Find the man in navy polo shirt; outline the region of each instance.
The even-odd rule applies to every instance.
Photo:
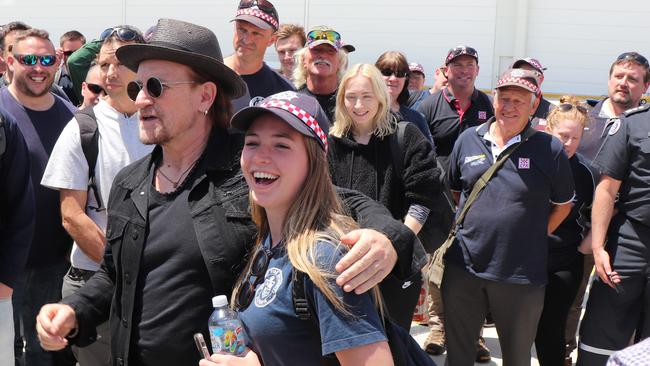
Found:
[[[445,313],[445,330],[447,338],[448,365],[473,365],[474,346],[488,311],[492,314],[499,336],[504,364],[523,365],[530,363],[530,354],[543,304],[545,286],[547,279],[547,235],[557,227],[570,211],[573,194],[573,183],[569,162],[560,142],[548,134],[538,132],[522,142],[522,136],[530,127],[530,119],[538,104],[539,76],[537,72],[519,69],[510,69],[498,80],[494,100],[495,117],[475,128],[466,129],[459,137],[449,158],[449,182],[461,209],[478,178],[506,151],[516,148],[473,203],[457,233],[457,240],[446,254],[446,266],[441,289]]]
[[[478,54],[474,48],[466,46],[458,46],[449,50],[445,60],[445,67],[443,71],[448,82],[447,86],[430,96],[418,105],[417,111],[423,114],[429,125],[436,149],[436,155],[446,169],[448,165],[448,158],[456,140],[463,130],[483,123],[493,116],[493,109],[489,96],[475,88],[475,80],[479,73]]]
[[[611,354],[626,347],[637,329],[637,338],[646,338],[650,329],[650,307],[648,303],[650,279],[649,265],[650,233],[650,187],[648,183],[650,176],[650,104],[624,111],[620,119],[614,122],[608,130],[608,135],[593,161],[593,166],[600,171],[601,177],[596,189],[592,210],[592,247],[597,277],[593,282],[580,332],[580,339],[577,365],[604,365]]]

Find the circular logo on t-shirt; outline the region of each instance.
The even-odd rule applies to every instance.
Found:
[[[261,96],[255,96],[257,97],[253,97],[250,99],[249,106],[255,106],[261,103],[265,98]]]
[[[277,291],[282,283],[283,278],[282,271],[277,268],[272,267],[267,270],[265,275],[265,279],[263,283],[257,287],[254,302],[256,307],[260,308],[264,307],[273,302],[276,297]]]

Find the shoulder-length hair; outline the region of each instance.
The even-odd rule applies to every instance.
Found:
[[[398,71],[406,74],[404,86],[397,98],[397,102],[402,105],[407,103],[409,98],[408,86],[409,82],[409,68],[407,58],[403,53],[396,51],[387,51],[380,55],[374,65],[380,70],[389,69],[387,70]]]
[[[307,51],[308,53],[308,47],[304,47],[296,52],[294,55],[294,61],[293,82],[296,89],[299,89],[307,83],[307,76],[308,78],[307,70],[304,64],[304,56]],[[342,49],[337,52],[339,65],[337,72],[337,79],[339,82],[347,69],[348,63],[348,53]]]
[[[342,299],[338,298],[331,287],[337,274],[325,272],[317,263],[316,242],[325,241],[335,246],[340,246],[340,236],[358,226],[350,217],[344,215],[340,200],[331,181],[326,155],[322,148],[315,139],[304,137],[308,159],[308,173],[303,186],[288,211],[282,230],[285,245],[289,259],[295,269],[306,273],[314,283],[337,309],[349,315],[349,310],[345,308]],[[259,249],[264,239],[270,232],[265,209],[255,203],[251,199],[250,204],[253,220],[259,229],[255,251]],[[250,259],[236,285],[231,299],[234,306],[246,274],[250,271],[252,264]]]
[[[355,128],[355,124],[345,105],[345,96],[349,80],[360,75],[370,80],[375,97],[379,101],[379,106],[373,120],[374,126],[373,134],[381,138],[389,135],[395,131],[396,125],[395,117],[390,113],[390,97],[387,90],[386,84],[379,70],[373,64],[356,64],[349,69],[345,74],[340,82],[336,100],[335,117],[335,121],[330,129],[330,134],[337,137],[342,137],[346,135]]]

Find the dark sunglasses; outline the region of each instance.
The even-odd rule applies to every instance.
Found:
[[[382,69],[381,72],[382,75],[386,77],[391,77],[389,76],[395,75],[395,77],[400,78],[406,77],[408,74],[408,72],[404,71],[395,70],[387,69]]]
[[[568,103],[563,103],[558,105],[558,109],[563,112],[567,112],[575,108],[581,113],[585,114],[585,116],[588,112],[588,110],[584,107],[580,105],[576,105]]]
[[[47,67],[54,66],[56,62],[56,55],[45,55],[21,54],[13,54],[14,58],[18,60],[22,64],[28,66],[35,66],[39,61],[42,66]]]
[[[255,7],[267,13],[271,13],[277,20],[277,13],[274,7],[271,3],[266,0],[244,0],[239,3],[238,9],[245,9]]]
[[[70,50],[68,51],[64,51],[63,54],[64,55],[67,57],[68,57],[76,51]]]
[[[650,65],[648,59],[642,55],[636,52],[625,52],[617,57],[617,61],[630,60],[631,60],[645,67],[646,68],[650,68]]]
[[[196,83],[196,81],[186,81],[164,82],[156,77],[150,77],[146,82],[146,91],[151,97],[155,98],[159,98],[162,94],[165,87],[169,87],[170,85],[191,84]],[[140,81],[131,81],[127,87],[127,94],[131,100],[135,101],[140,91],[143,87],[143,83]]]
[[[129,41],[133,41],[137,39],[142,39],[142,37],[139,33],[132,29],[128,28],[120,27],[114,28],[110,27],[103,31],[100,36],[100,41],[104,41],[112,35],[115,34],[119,40],[128,42]]]
[[[89,90],[93,93],[96,94],[105,93],[105,92],[102,86],[96,84],[88,83],[86,85],[88,89]]]
[[[241,285],[236,300],[236,306],[238,310],[242,310],[248,307],[252,300],[257,286],[264,281],[265,276],[272,254],[270,250],[260,247],[253,258],[251,267]]]

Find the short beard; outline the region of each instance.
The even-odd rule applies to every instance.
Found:
[[[639,104],[634,102],[631,97],[628,93],[625,97],[618,96],[615,94],[611,99],[612,102],[622,108],[620,109],[626,110],[634,107]]]
[[[12,83],[14,83],[17,89],[23,94],[29,97],[35,98],[43,96],[50,92],[52,85],[53,80],[49,82],[45,88],[40,92],[36,92],[31,89],[28,85],[26,79],[27,76],[16,77],[15,73]]]

